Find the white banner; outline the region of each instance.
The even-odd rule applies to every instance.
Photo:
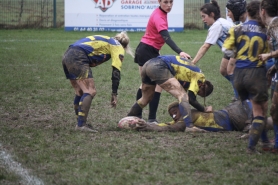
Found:
[[[65,30],[69,31],[127,31],[136,32],[145,31],[146,26],[149,18],[154,9],[159,6],[158,0],[65,0]],[[170,13],[168,13],[168,22],[169,32],[180,32],[184,30],[184,0],[176,0]]]

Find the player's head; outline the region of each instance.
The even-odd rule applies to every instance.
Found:
[[[214,88],[211,82],[207,80],[204,82],[198,82],[199,84],[199,90],[197,94],[202,97],[206,97],[210,95],[213,91]]]
[[[260,16],[260,1],[256,0],[254,0],[252,1],[247,4],[247,9],[246,7],[248,15],[251,19],[258,21],[259,24],[264,27],[264,23],[263,25],[262,20]]]
[[[161,9],[165,11],[167,13],[169,13],[171,11],[173,4],[174,0],[158,0],[159,4]]]
[[[114,38],[119,41],[127,53],[131,55],[133,57],[134,57],[134,53],[132,48],[131,48],[129,44],[130,42],[130,40],[127,34],[127,32],[123,31],[123,32],[116,34],[116,36]]]
[[[231,11],[233,15],[234,20],[232,21],[239,21],[241,15],[245,13],[246,11],[246,0],[228,0],[227,4],[226,5],[227,9]]]
[[[265,21],[266,17],[266,13],[268,17],[274,17],[278,15],[278,1],[270,0],[262,0],[260,6],[260,15],[263,21],[264,23]]]
[[[180,120],[179,119],[181,116],[179,109],[179,102],[172,102],[172,103],[168,105],[168,111],[169,115],[173,118],[174,121]]]
[[[220,8],[217,2],[218,1],[212,0],[211,3],[207,3],[203,5],[200,9],[201,16],[203,21],[204,22],[209,26],[213,24],[215,20],[216,20],[221,17],[220,12]],[[206,20],[208,16],[208,18],[213,18],[214,20],[213,22],[209,22]]]

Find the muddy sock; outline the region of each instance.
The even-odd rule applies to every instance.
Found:
[[[142,112],[142,108],[137,101],[132,107],[130,111],[127,116],[135,116],[140,118],[140,116]]]
[[[182,116],[184,122],[187,128],[188,127],[193,127],[192,119],[191,118],[191,111],[190,106],[188,102],[182,102],[180,103],[179,104],[179,110]]]
[[[79,104],[81,97],[81,96],[76,95],[74,101],[74,109],[76,116],[77,122],[78,120],[78,110]]]
[[[150,101],[149,106],[149,115],[148,119],[151,120],[156,120],[156,114],[158,107],[160,99],[160,97],[161,93],[157,92],[155,92],[153,99]]]
[[[256,116],[258,117],[254,117],[254,119],[253,119],[251,128],[249,132],[249,143],[248,148],[252,149],[256,149],[255,148],[259,139],[264,128],[264,117],[260,116]]]
[[[91,105],[92,99],[93,99],[91,95],[87,93],[84,93],[80,100],[79,104],[78,117],[78,126],[80,127],[84,125],[86,123],[89,110]]]

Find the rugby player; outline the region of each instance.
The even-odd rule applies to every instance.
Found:
[[[142,97],[133,105],[128,114],[128,116],[136,116],[140,118],[142,110],[151,100],[155,92],[156,85],[158,85],[163,89],[178,99],[179,103],[179,109],[183,118],[183,121],[189,130],[193,126],[191,118],[191,109],[190,104],[198,110],[202,112],[212,112],[212,106],[203,107],[196,99],[197,94],[202,97],[205,97],[211,94],[213,90],[213,85],[207,80],[206,80],[204,75],[201,71],[199,67],[195,66],[190,62],[186,59],[179,56],[171,55],[163,55],[152,59],[145,63],[142,69],[141,75],[142,87]]]
[[[88,114],[91,104],[92,100],[96,94],[96,90],[91,68],[99,65],[107,61],[111,58],[112,60],[112,84],[111,103],[112,107],[116,107],[117,103],[117,99],[118,87],[121,79],[120,74],[122,63],[124,57],[125,51],[133,56],[133,52],[129,45],[129,38],[126,32],[120,32],[115,37],[111,37],[102,35],[95,35],[86,37],[79,40],[69,46],[63,57],[62,63],[65,75],[67,79],[69,79],[71,84],[74,89],[75,93],[74,104],[74,109],[77,117],[77,121],[76,130],[95,132],[98,132],[92,129],[90,125],[86,124]]]
[[[256,146],[260,136],[263,142],[268,142],[267,133],[264,129],[266,120],[268,101],[268,92],[265,63],[259,58],[259,54],[265,53],[269,51],[266,32],[259,15],[260,1],[252,1],[247,5],[248,21],[246,22],[231,28],[227,37],[223,45],[222,50],[227,56],[236,58],[236,66],[234,72],[234,85],[242,102],[247,99],[251,101],[253,109],[253,120],[249,135],[249,143],[247,149],[248,152],[252,153],[252,152],[256,153]]]

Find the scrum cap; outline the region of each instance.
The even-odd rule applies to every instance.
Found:
[[[240,16],[244,13],[246,12],[246,0],[228,0],[227,4],[226,5],[226,6],[233,14],[235,21],[239,21]]]

